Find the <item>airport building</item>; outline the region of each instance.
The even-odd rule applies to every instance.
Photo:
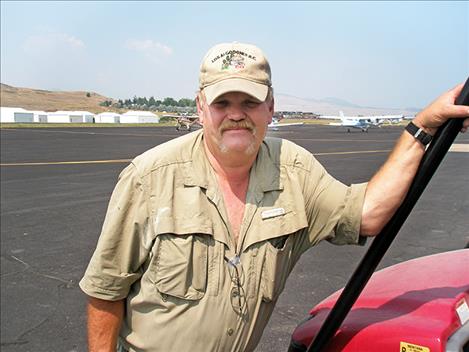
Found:
[[[120,123],[121,115],[113,112],[104,112],[95,116],[95,122],[98,123]]]
[[[0,123],[31,123],[35,122],[34,119],[34,112],[26,110],[22,108],[12,107],[0,107]]]
[[[121,115],[120,123],[159,123],[159,118],[160,117],[155,114],[148,111],[128,111],[128,112]]]
[[[55,112],[51,112],[47,113],[47,122],[50,123],[95,123],[95,115],[87,111],[57,111]]]
[[[55,111],[57,112],[52,112],[48,113],[48,117],[47,122],[50,123],[69,123],[71,122],[69,112],[65,111]]]
[[[0,118],[0,123],[136,123],[159,123],[160,117],[152,112],[146,111],[128,111],[127,113],[121,114],[110,112],[104,112],[96,115],[87,111],[57,111],[53,112],[35,111],[30,111],[23,108],[15,107],[1,107]]]
[[[95,121],[95,114],[92,113],[87,111],[71,111],[70,114],[70,121],[73,123],[94,123]]]
[[[29,111],[32,112],[34,115],[34,122],[37,123],[47,123],[48,121],[48,113],[44,111]]]

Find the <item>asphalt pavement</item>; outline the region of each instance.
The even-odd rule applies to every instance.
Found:
[[[78,285],[96,244],[109,198],[119,173],[133,157],[154,146],[183,134],[170,127],[122,128],[71,128],[1,129],[1,350],[5,352],[43,351],[76,352],[86,351],[85,310],[86,299]],[[449,152],[445,158],[388,252],[380,264],[380,268],[421,256],[463,248],[469,239],[469,152]],[[287,351],[291,332],[314,305],[344,285],[368,247],[364,246],[335,246],[323,243],[305,253],[292,273],[256,352]],[[311,151],[333,176],[347,184],[367,181],[384,161],[403,128],[399,127],[387,127],[372,129],[366,134],[358,130],[348,133],[340,127],[305,125],[284,128],[267,134],[289,139]],[[455,143],[469,145],[469,135],[459,135]]]

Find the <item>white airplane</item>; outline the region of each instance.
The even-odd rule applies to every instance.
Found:
[[[350,132],[350,129],[353,128],[359,129],[363,132],[368,132],[369,127],[380,127],[384,122],[388,122],[395,123],[399,122],[403,119],[403,115],[388,115],[366,116],[344,116],[343,111],[340,111],[340,116],[322,116],[322,118],[333,118],[342,120],[340,123],[331,123],[328,125],[346,127],[348,132]]]
[[[305,124],[303,122],[291,123],[279,123],[279,120],[281,119],[273,118],[271,123],[268,125],[268,129],[273,131],[277,131],[280,129],[278,128],[289,126],[297,126]]]
[[[182,130],[191,131],[193,126],[201,126],[198,115],[184,115],[167,114],[160,116],[162,117],[173,118],[177,120],[176,130],[180,131]],[[269,130],[278,131],[280,127],[293,126],[303,125],[303,122],[293,123],[279,123],[279,119],[273,118],[271,123],[267,126]]]
[[[383,123],[389,123],[393,124],[394,123],[398,123],[402,121],[404,117],[403,113],[399,115],[379,115],[366,117],[364,118],[368,118],[374,123],[378,123],[382,124]]]

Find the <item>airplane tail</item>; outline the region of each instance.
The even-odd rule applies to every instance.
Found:
[[[346,119],[345,118],[343,111],[340,111],[339,113],[341,121],[342,120]]]

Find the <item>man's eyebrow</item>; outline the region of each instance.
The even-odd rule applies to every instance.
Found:
[[[263,102],[253,97],[251,97],[246,99],[245,98],[245,102],[250,102],[261,103]]]

